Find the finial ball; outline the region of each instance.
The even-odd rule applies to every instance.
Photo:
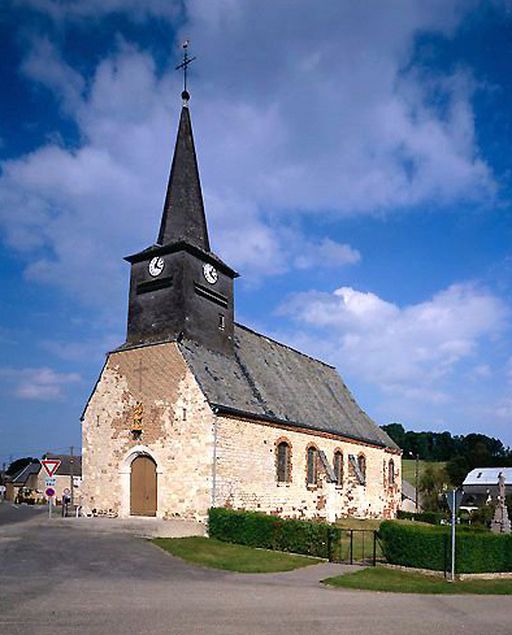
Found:
[[[190,97],[189,91],[185,90],[183,92],[182,90],[181,96],[184,101],[189,101]]]

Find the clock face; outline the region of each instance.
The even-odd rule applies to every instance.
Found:
[[[217,283],[218,277],[218,273],[215,267],[208,263],[203,264],[203,273],[204,277],[208,283],[213,284]]]
[[[155,277],[161,274],[165,266],[165,263],[162,257],[157,256],[151,259],[150,264],[149,262],[148,270],[151,276]]]

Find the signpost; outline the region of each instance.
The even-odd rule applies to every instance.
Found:
[[[61,460],[57,459],[50,459],[41,459],[41,463],[47,474],[49,478],[54,477],[57,471],[61,464]]]
[[[48,506],[49,518],[53,517],[52,516],[52,500],[56,493],[54,488],[52,487],[47,487],[45,491],[45,493],[48,499]]]
[[[464,492],[460,489],[455,489],[445,495],[446,496],[448,505],[451,512],[451,582],[455,581],[455,544],[456,534],[455,530],[456,526],[456,516],[461,503]]]

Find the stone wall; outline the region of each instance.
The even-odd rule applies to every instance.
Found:
[[[400,500],[401,467],[399,454],[357,442],[343,441],[325,433],[300,431],[258,422],[214,415],[175,343],[166,343],[117,352],[110,354],[86,409],[83,422],[83,479],[80,502],[88,509],[125,516],[130,515],[130,463],[140,454],[151,455],[157,466],[157,516],[204,520],[212,503],[297,517],[320,517],[330,520],[345,516],[370,517],[394,517]],[[343,453],[343,483],[341,487],[327,481],[321,467],[317,486],[306,485],[306,450],[311,444],[324,451],[331,466],[336,449]],[[291,483],[278,483],[276,475],[276,444],[285,439],[291,444]],[[361,486],[348,460],[349,453],[356,457],[364,452],[367,467],[366,484]],[[391,457],[395,463],[395,484],[388,484],[388,467]],[[134,438],[134,429],[142,429],[141,438]]]
[[[121,516],[129,516],[130,488],[130,464],[137,455],[146,454],[153,458],[157,466],[158,517],[204,518],[211,503],[211,487],[213,444],[213,414],[174,342],[113,353],[109,355],[97,385],[87,406],[83,421],[83,465],[82,502],[86,507],[103,512],[111,511]],[[132,429],[143,429],[140,439],[133,438]]]
[[[217,464],[215,490],[215,505],[256,510],[292,517],[305,518],[318,517],[333,521],[337,518],[351,516],[363,518],[370,517],[395,517],[400,501],[401,459],[399,454],[360,443],[338,440],[332,435],[282,428],[267,424],[224,417],[219,417],[217,425]],[[320,466],[317,486],[307,485],[307,449],[311,444],[324,451],[331,466],[335,450],[343,452],[343,484],[339,487],[327,480],[325,472]],[[291,445],[291,482],[278,484],[276,472],[276,445],[286,439]],[[349,464],[349,453],[357,457],[362,452],[366,457],[366,485],[360,484],[353,469]],[[394,484],[389,483],[389,459],[394,460],[395,472]]]

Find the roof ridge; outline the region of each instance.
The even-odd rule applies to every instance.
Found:
[[[337,370],[335,366],[327,363],[320,359],[316,358],[301,351],[289,345],[279,341],[267,335],[258,332],[253,329],[235,321],[234,325],[252,333],[258,336],[266,339],[292,351],[306,358],[319,363],[331,369]]]

